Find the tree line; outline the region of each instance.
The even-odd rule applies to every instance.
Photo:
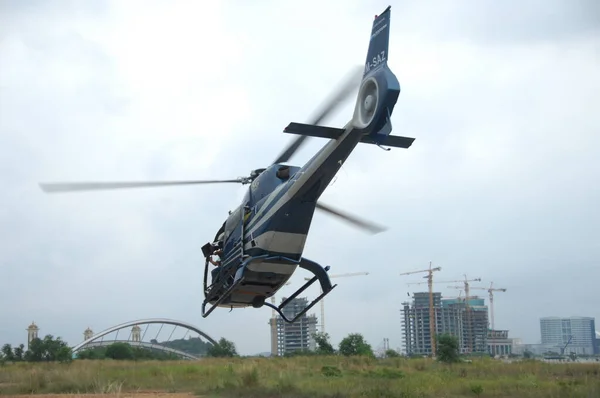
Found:
[[[345,356],[375,356],[370,344],[364,338],[360,333],[352,333],[340,341],[337,351],[330,342],[328,333],[314,333],[313,336],[317,348],[313,351],[309,350],[300,350],[284,354],[284,356],[342,355]],[[456,336],[446,334],[438,336],[437,341],[437,359],[442,362],[451,363],[460,361],[459,342]],[[395,357],[399,357],[400,353],[392,349],[387,349],[384,353],[384,357],[388,358]]]
[[[46,335],[43,339],[37,338],[32,339],[26,351],[23,344],[13,347],[9,344],[4,344],[0,352],[0,362],[52,362],[56,361],[61,362],[67,362],[72,360],[72,349],[59,337],[55,338],[51,335]]]
[[[340,341],[337,351],[330,342],[330,337],[328,333],[318,332],[312,335],[315,342],[316,348],[314,351],[308,350],[299,350],[283,354],[284,356],[329,355],[358,356],[375,356],[372,347],[364,338],[360,333],[352,333]],[[387,350],[390,352],[386,352],[386,356],[397,356],[397,352],[394,350]]]
[[[5,344],[0,351],[0,363],[9,362],[69,362],[74,359],[101,360],[105,359],[122,360],[170,360],[179,358],[176,354],[154,349],[133,346],[124,342],[116,342],[107,346],[90,348],[82,350],[73,355],[72,349],[59,337],[55,338],[51,335],[47,335],[42,339],[36,338],[31,341],[26,351],[23,344],[13,348],[10,344]],[[320,332],[312,335],[317,346],[315,350],[300,350],[285,354],[284,356],[332,355],[355,356],[375,356],[372,347],[360,333],[351,333],[341,341],[336,349],[331,345],[329,334]],[[460,360],[458,339],[454,336],[448,335],[442,335],[437,338],[437,359],[444,362],[456,362]],[[235,344],[222,337],[217,343],[213,345],[201,342],[207,346],[202,348],[205,357],[239,357]],[[384,357],[396,357],[400,355],[397,351],[389,349],[384,353]],[[200,350],[199,346],[195,344],[196,350]],[[178,346],[184,343],[178,343],[174,346]],[[194,345],[194,341],[188,343]]]
[[[0,363],[15,362],[70,362],[75,359],[100,360],[104,359],[123,360],[168,360],[179,359],[178,355],[155,348],[136,347],[124,342],[118,342],[105,346],[83,349],[74,354],[72,350],[62,338],[47,335],[42,339],[38,338],[32,339],[27,350],[23,343],[13,348],[11,344],[4,344],[0,350]],[[238,356],[237,350],[234,343],[222,337],[215,346],[204,342],[199,339],[193,339],[160,343],[154,340],[152,342],[158,345],[179,349],[188,353],[210,357],[231,357]]]

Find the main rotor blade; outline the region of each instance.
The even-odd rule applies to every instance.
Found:
[[[325,205],[321,203],[317,203],[316,208],[338,217],[352,224],[357,227],[364,229],[374,234],[385,231],[387,228],[376,224],[369,221],[359,219],[359,218],[332,208],[332,207]]]
[[[359,66],[355,66],[348,74],[341,85],[334,91],[335,94],[326,102],[322,105],[312,118],[306,124],[318,125],[338,107],[353,91],[358,89],[360,80],[363,72],[363,68]],[[298,136],[289,144],[275,160],[273,163],[287,162],[305,141],[309,136]]]
[[[41,183],[39,184],[42,190],[47,193],[71,192],[78,191],[105,190],[131,188],[158,187],[163,186],[189,185],[198,184],[223,183],[242,183],[243,179],[232,179],[228,180],[207,180],[185,181],[173,181],[151,182],[85,182],[63,183]]]

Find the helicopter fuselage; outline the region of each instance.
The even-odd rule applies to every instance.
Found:
[[[262,171],[250,185],[239,207],[230,213],[224,227],[222,266],[226,268],[239,265],[240,260],[240,248],[243,234],[243,253],[251,257],[268,256],[276,256],[299,261],[303,252],[316,206],[317,201],[359,142],[363,133],[352,128],[349,124],[343,135],[335,140],[331,140],[302,167],[274,164]],[[230,299],[220,305],[224,307],[236,307],[252,305],[254,297],[258,295],[268,298],[285,284],[298,267],[297,263],[273,260],[256,260],[249,264],[245,272],[246,285],[233,293]],[[250,212],[244,221],[243,213],[249,208]]]
[[[284,132],[301,135],[330,139],[303,167],[288,166],[278,162],[251,175],[251,184],[242,202],[230,215],[217,234],[223,236],[216,245],[223,247],[221,266],[213,274],[213,283],[210,289],[206,287],[207,281],[207,269],[205,269],[205,301],[203,305],[203,317],[207,317],[216,307],[260,307],[265,305],[274,309],[287,321],[293,322],[281,311],[296,297],[318,279],[323,293],[302,311],[294,316],[295,320],[334,288],[327,273],[328,268],[302,256],[315,210],[325,208],[317,202],[337,173],[359,143],[373,144],[387,150],[382,146],[408,148],[415,139],[391,135],[392,127],[391,118],[400,90],[399,82],[388,66],[390,6],[373,21],[366,61],[352,118],[343,128],[321,127],[318,119],[310,124],[290,123]],[[264,301],[276,293],[289,279],[299,266],[313,274],[312,278],[278,306]],[[214,246],[209,243],[202,248],[207,257]],[[205,311],[206,304],[212,305],[209,310]],[[221,279],[215,282],[217,273]]]

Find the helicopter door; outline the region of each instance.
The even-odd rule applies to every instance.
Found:
[[[234,211],[230,215],[225,224],[224,235],[224,244],[223,244],[225,256],[227,259],[232,258],[237,258],[241,260],[243,253],[243,241],[242,237],[243,231],[242,227],[243,227],[242,219],[243,215],[243,209],[241,205]]]

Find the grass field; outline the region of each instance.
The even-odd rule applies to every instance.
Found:
[[[132,392],[157,391],[176,393],[188,392],[207,397],[476,397],[525,397],[600,398],[600,363],[551,364],[531,361],[506,363],[489,359],[475,360],[471,363],[446,365],[426,359],[410,359],[396,358],[381,360],[357,357],[337,357],[258,358],[208,359],[194,362],[186,361],[163,362],[82,361],[75,361],[69,364],[45,363],[38,364],[20,363],[0,367],[0,395],[13,394],[63,394],[102,393],[117,396]]]

